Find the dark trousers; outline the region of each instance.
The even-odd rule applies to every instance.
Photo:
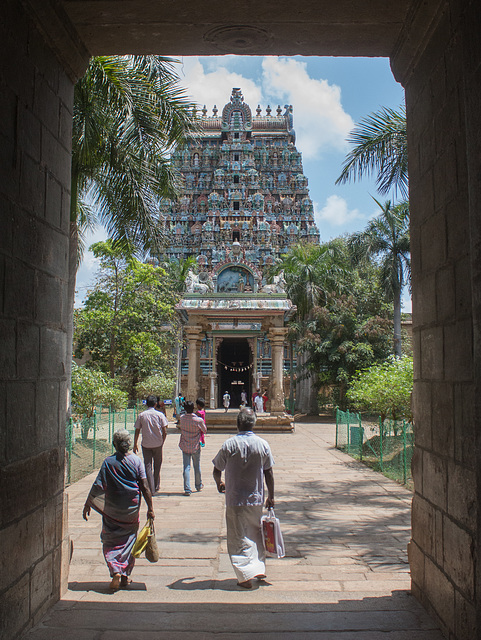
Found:
[[[147,480],[152,494],[159,490],[160,486],[160,473],[163,456],[163,446],[152,448],[147,448],[142,446],[143,457],[146,471]]]

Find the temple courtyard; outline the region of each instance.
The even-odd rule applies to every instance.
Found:
[[[34,640],[205,640],[217,637],[226,640],[260,639],[385,640],[441,640],[443,635],[409,591],[410,581],[407,548],[410,537],[410,491],[369,469],[334,448],[335,424],[296,422],[294,433],[260,433],[269,442],[275,458],[276,514],[281,521],[286,547],[286,558],[267,560],[267,578],[248,592],[238,587],[225,549],[224,496],[218,494],[212,478],[212,459],[228,434],[216,432],[208,435],[202,452],[203,492],[183,496],[181,455],[176,427],[171,423],[165,446],[161,493],[154,498],[156,534],[162,558],[154,565],[143,558],[137,561],[130,588],[114,593],[108,589],[109,578],[99,542],[100,517],[94,512],[87,523],[82,518],[82,507],[95,473],[69,487],[69,523],[73,547],[68,592],[25,637]],[[140,519],[144,522],[145,506]]]

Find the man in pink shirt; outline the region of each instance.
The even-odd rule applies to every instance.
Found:
[[[155,409],[157,398],[153,395],[149,395],[146,401],[147,410],[139,414],[134,426],[135,430],[133,453],[137,453],[140,434],[142,432],[142,450],[148,484],[152,494],[158,492],[160,488],[160,473],[163,456],[163,447],[167,434],[168,421],[165,415],[161,412]]]
[[[204,420],[198,416],[194,414],[194,403],[187,400],[184,404],[185,414],[181,415],[179,425],[181,433],[179,446],[183,454],[184,495],[189,496],[192,492],[190,485],[190,472],[191,460],[194,468],[195,484],[196,491],[201,491],[203,487],[201,478],[200,461],[201,448],[200,443],[201,434],[207,431]]]

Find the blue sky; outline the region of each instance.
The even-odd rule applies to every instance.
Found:
[[[215,104],[219,110],[229,101],[232,87],[240,87],[253,112],[259,103],[263,113],[268,104],[274,111],[278,105],[292,104],[297,148],[303,155],[304,172],[307,177],[322,242],[345,233],[363,229],[370,218],[377,213],[378,208],[371,196],[383,201],[376,191],[374,182],[365,179],[361,182],[337,186],[335,182],[349,147],[345,141],[347,134],[360,119],[383,106],[397,108],[404,100],[404,91],[391,74],[388,58],[362,58],[225,56],[179,58],[178,70],[182,84],[191,98],[201,106],[205,104],[210,115]],[[95,274],[96,260],[87,252],[78,273],[77,284],[77,305],[83,299]],[[103,230],[98,230],[86,243],[92,242],[105,237]],[[405,296],[404,311],[411,311],[410,300]]]

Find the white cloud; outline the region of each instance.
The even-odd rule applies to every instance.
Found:
[[[341,102],[341,91],[338,86],[329,84],[327,80],[311,78],[308,73],[306,63],[290,58],[266,57],[262,61],[263,73],[263,84],[265,93],[274,98],[284,100],[293,105],[294,111],[294,125],[297,135],[297,146],[305,158],[316,158],[327,148],[342,151],[346,149],[345,138],[354,125],[351,116],[344,111]]]
[[[352,118],[344,110],[341,103],[341,89],[323,79],[316,79],[309,76],[306,63],[292,58],[266,57],[262,58],[262,74],[260,78],[247,76],[241,73],[229,70],[229,66],[239,66],[239,58],[235,56],[219,56],[200,60],[198,57],[184,57],[178,70],[183,84],[187,89],[188,93],[201,107],[205,104],[210,115],[214,103],[220,111],[230,98],[232,87],[241,87],[246,103],[254,110],[259,103],[264,110],[269,103],[274,113],[278,103],[283,108],[285,104],[292,104],[294,109],[294,126],[297,136],[296,145],[306,159],[317,158],[323,152],[334,150],[344,152],[347,148],[345,138],[354,125]],[[250,75],[255,76],[252,65],[246,64],[246,74],[250,68]]]
[[[205,66],[197,57],[186,57],[181,59],[182,64],[178,70],[182,82],[191,98],[201,106],[206,105],[209,116],[214,105],[221,111],[225,104],[229,101],[233,87],[241,87],[246,102],[254,109],[261,100],[261,88],[251,79],[247,78],[240,74],[228,70],[227,66],[232,56],[217,57]]]
[[[327,198],[326,203],[321,209],[318,209],[317,203],[314,203],[315,217],[316,223],[322,232],[323,223],[327,223],[333,226],[347,226],[356,221],[364,219],[358,209],[349,210],[348,205],[345,199],[337,195],[332,195]]]

